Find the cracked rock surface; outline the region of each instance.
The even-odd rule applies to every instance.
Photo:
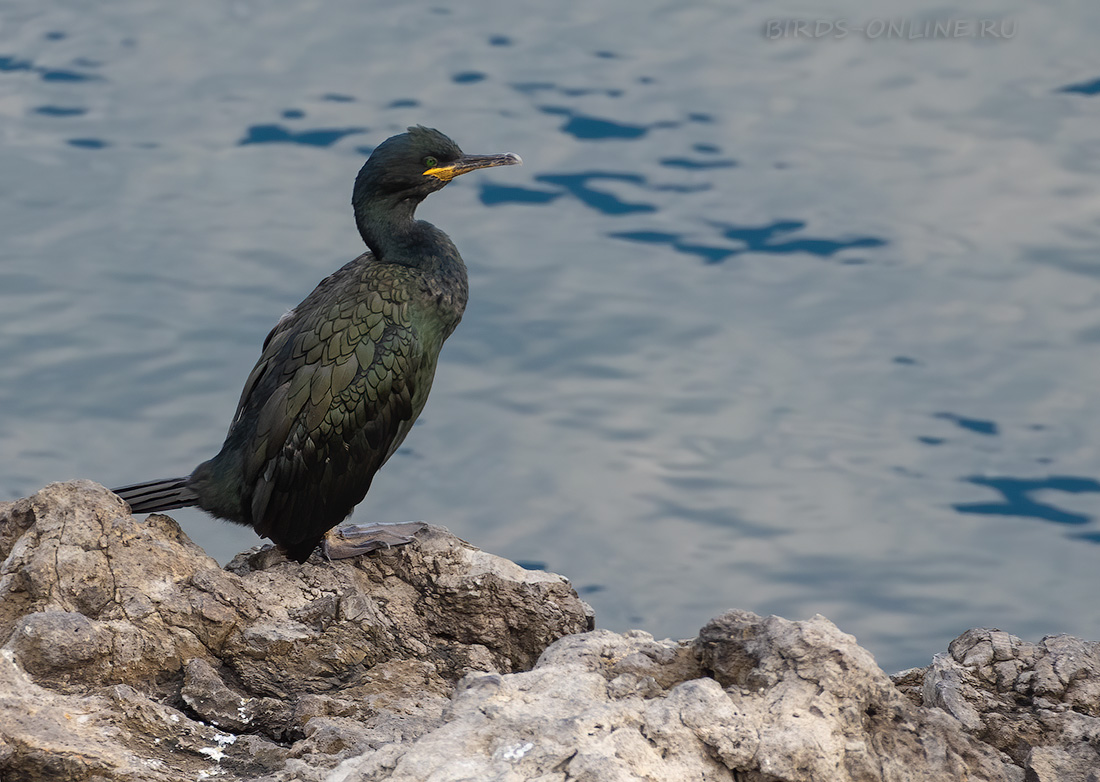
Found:
[[[552,640],[588,629],[592,613],[563,577],[525,569],[472,547],[439,528],[428,527],[412,544],[333,564],[316,558],[300,567],[270,549],[238,556],[225,570],[186,537],[173,520],[160,514],[136,521],[124,503],[98,484],[85,481],[51,485],[31,498],[0,506],[0,780],[194,780],[198,778],[253,779],[276,772],[286,779],[313,778],[345,758],[418,735],[440,722],[455,682],[471,670],[507,672],[529,669]]]
[[[995,629],[972,629],[953,640],[947,653],[937,654],[930,666],[896,677],[916,703],[946,710],[978,738],[1008,755],[1014,764],[1025,769],[1027,782],[1100,782],[1100,644],[1062,635],[1048,636],[1035,645]]]
[[[802,782],[1100,782],[1100,652],[1097,645],[1058,635],[1032,645],[995,630],[968,630],[928,667],[888,678],[864,649],[823,617],[797,622],[733,610],[709,622],[693,641],[658,641],[645,632],[590,631],[591,612],[562,577],[524,569],[471,547],[438,527],[421,532],[413,544],[341,562],[290,563],[272,550],[249,551],[222,570],[163,515],[136,521],[117,497],[90,481],[51,485],[33,497],[0,506],[0,777],[4,782],[84,780],[91,782],[221,779],[244,782]]]

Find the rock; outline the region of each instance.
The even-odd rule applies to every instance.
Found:
[[[784,779],[871,780],[1008,779],[1000,754],[973,741],[960,726],[937,710],[913,708],[865,650],[821,615],[800,623],[773,617],[762,619],[748,612],[731,611],[704,627],[694,645],[704,665],[725,688],[738,713],[755,726],[756,740],[730,749],[730,757],[739,767]]]
[[[1100,782],[1100,643],[1084,641],[1064,635],[1048,636],[1035,645],[996,629],[972,629],[952,641],[946,654],[937,655],[930,667],[906,674],[912,679],[919,675],[921,686],[918,704],[940,707],[953,716],[975,736],[1006,754],[1018,766],[1024,769],[1027,782]]]
[[[532,671],[505,675],[468,674],[458,685],[442,723],[407,745],[346,760],[328,780],[404,782],[478,780],[545,780],[587,782],[639,780],[864,781],[1014,780],[998,752],[970,738],[958,723],[940,711],[911,705],[864,651],[821,616],[804,623],[774,618],[763,619],[747,612],[730,612],[710,623],[694,642],[655,641],[649,634],[597,631],[561,639],[548,648]]]
[[[1025,782],[1100,782],[1100,766],[1097,762],[1097,754],[1095,748],[1083,743],[1078,743],[1067,749],[1045,746],[1033,748],[1027,756]]]
[[[590,628],[591,612],[563,577],[525,569],[469,546],[441,528],[429,527],[412,544],[337,563],[315,559],[300,567],[268,549],[240,556],[225,571],[188,539],[173,520],[160,514],[136,521],[121,500],[91,481],[51,485],[31,498],[0,506],[0,779],[194,779],[207,773],[247,780],[303,763],[315,772],[358,752],[418,735],[439,722],[454,683],[471,670],[509,672],[530,668],[552,640]]]
[[[741,780],[745,782],[909,782],[965,779],[971,782],[1100,782],[1100,648],[1062,635],[1031,644],[996,630],[969,630],[926,667],[887,678],[867,652],[823,617],[797,622],[734,610],[712,620],[690,641],[657,640],[645,632],[590,631],[592,614],[562,577],[524,569],[471,547],[438,527],[425,529],[412,544],[341,562],[290,563],[271,549],[248,551],[222,570],[163,515],[135,521],[117,497],[89,481],[51,485],[33,497],[0,508],[0,780],[224,780],[245,782],[592,782]]]

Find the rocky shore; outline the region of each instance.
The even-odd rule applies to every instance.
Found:
[[[157,782],[207,779],[276,782],[610,782],[646,781],[832,782],[913,781],[1100,782],[1100,644],[1057,635],[1032,644],[997,630],[970,630],[926,667],[887,677],[867,651],[823,617],[797,622],[733,609],[709,622],[694,640],[656,640],[648,633],[593,630],[593,614],[562,576],[528,570],[472,547],[441,528],[427,527],[412,544],[341,562],[290,563],[270,549],[241,554],[223,570],[164,515],[135,520],[120,500],[98,484],[83,481],[49,485],[35,496],[0,506],[0,780]]]

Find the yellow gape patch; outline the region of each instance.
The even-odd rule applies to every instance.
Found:
[[[448,165],[431,168],[423,172],[423,176],[433,176],[445,182],[448,182],[461,172],[457,171],[454,165]]]

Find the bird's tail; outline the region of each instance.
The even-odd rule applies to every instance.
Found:
[[[197,505],[198,496],[189,488],[187,476],[173,479],[150,481],[112,489],[113,492],[128,503],[133,513],[141,513],[156,512]]]

